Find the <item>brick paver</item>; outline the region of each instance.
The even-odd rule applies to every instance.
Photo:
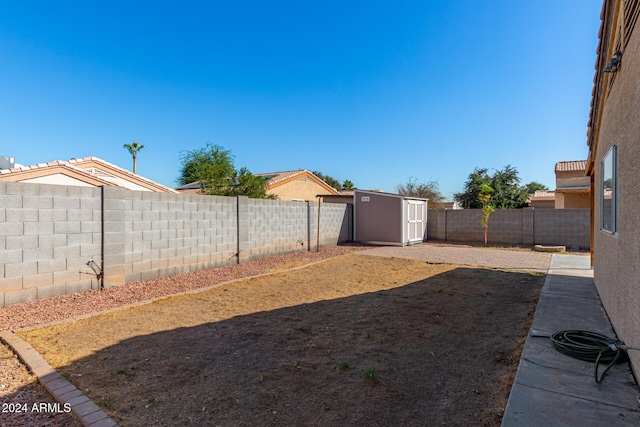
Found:
[[[412,259],[435,263],[448,263],[520,270],[529,270],[547,272],[551,259],[551,254],[530,251],[450,246],[433,245],[427,243],[410,246],[394,246],[380,247],[358,252],[361,255],[381,256]]]

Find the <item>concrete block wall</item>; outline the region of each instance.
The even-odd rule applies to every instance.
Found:
[[[534,218],[534,236],[535,244],[554,245],[563,245],[573,249],[590,249],[590,209],[577,208],[575,209],[542,209],[536,210]]]
[[[0,306],[18,303],[98,288],[98,277],[85,265],[90,259],[100,260],[101,246],[101,222],[100,189],[92,187],[76,187],[0,182]]]
[[[590,243],[590,209],[506,209],[496,211],[490,215],[489,221],[488,244],[506,244],[532,246],[536,244],[549,245],[562,245],[572,249],[589,249]],[[478,209],[467,209],[465,210],[430,210],[427,227],[429,240],[483,244],[485,239],[480,221],[482,212]]]
[[[261,258],[272,255],[279,255],[308,249],[308,229],[307,225],[308,215],[307,202],[278,201],[259,199],[252,199],[242,198],[241,210],[245,207],[244,211],[248,212],[246,228],[248,232],[246,240],[241,240],[240,251],[241,262]]]
[[[317,243],[317,203],[260,200],[243,197],[227,197],[141,192],[114,187],[96,188],[1,182],[0,187],[0,306],[99,288],[101,284],[96,274],[86,264],[92,259],[101,267],[104,246],[104,286],[107,287],[216,267],[303,250],[315,250]],[[352,218],[344,218],[352,212],[346,204],[321,204],[320,244],[324,247],[350,240],[352,234]]]
[[[111,187],[105,189],[105,287],[118,285],[222,266],[236,263],[237,239],[236,198],[130,191],[125,189]]]
[[[321,230],[320,243],[321,246],[333,246],[339,243],[353,240],[353,204],[327,203],[322,203],[320,215]]]

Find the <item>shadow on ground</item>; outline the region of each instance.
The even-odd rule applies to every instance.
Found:
[[[499,425],[518,361],[520,350],[535,310],[544,275],[478,268],[453,268],[440,274],[392,289],[264,311],[191,327],[179,328],[126,339],[58,369],[123,426],[148,425],[296,425],[315,426],[342,425],[366,426],[417,425]],[[196,295],[192,304],[210,304]]]

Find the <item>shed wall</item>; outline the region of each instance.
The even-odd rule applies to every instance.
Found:
[[[397,197],[392,197],[376,194],[355,192],[355,223],[356,231],[355,240],[362,242],[372,242],[396,244],[403,244],[402,219],[402,199]],[[369,202],[363,202],[361,196],[369,197]]]

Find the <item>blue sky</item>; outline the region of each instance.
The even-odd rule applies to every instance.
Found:
[[[460,190],[475,167],[499,169],[510,163],[519,171],[522,182],[539,181],[553,189],[555,162],[587,158],[586,136],[601,0],[322,1],[318,2],[237,0],[232,2],[207,1],[101,2],[1,2],[0,7],[0,155],[10,156],[23,165],[92,155],[131,170],[131,156],[122,146],[134,140],[146,146],[138,156],[138,174],[174,188],[180,171],[180,153],[214,143],[233,151],[236,167],[246,166],[254,173],[300,169],[318,170],[339,180],[350,179],[359,188],[392,191],[413,176],[420,181],[437,180],[445,198]]]

